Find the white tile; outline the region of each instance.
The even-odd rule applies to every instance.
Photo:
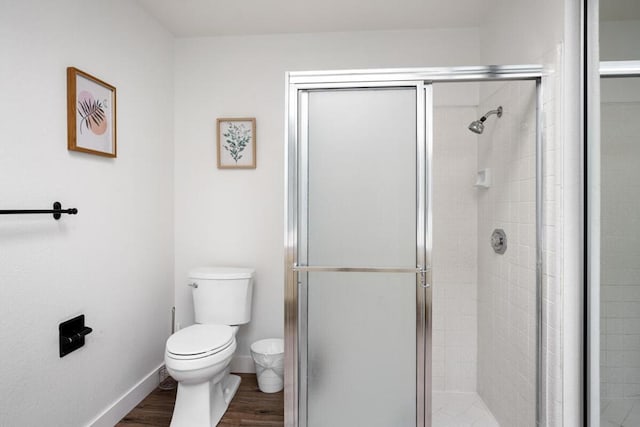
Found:
[[[635,427],[640,426],[640,400],[636,400],[630,412],[624,420],[622,424],[623,427]]]
[[[605,409],[601,412],[601,421],[607,421],[614,424],[614,425],[621,426],[623,422],[629,414],[634,405],[634,401],[630,400],[619,399],[615,399],[610,402]]]
[[[498,423],[480,397],[475,393],[434,393],[433,398],[433,427],[463,426],[484,427],[499,427]]]

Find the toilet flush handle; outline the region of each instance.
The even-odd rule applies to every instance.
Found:
[[[194,288],[194,289],[198,288],[198,284],[196,283],[189,283],[188,286]]]

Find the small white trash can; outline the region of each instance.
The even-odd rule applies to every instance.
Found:
[[[265,339],[253,343],[250,348],[253,359],[255,363],[258,385],[260,390],[265,393],[273,393],[281,391],[284,386],[284,339]]]

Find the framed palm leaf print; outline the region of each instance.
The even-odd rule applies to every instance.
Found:
[[[67,99],[68,121],[68,149],[102,156],[115,158],[117,154],[116,145],[116,88],[101,80],[87,73],[70,66],[67,70]]]

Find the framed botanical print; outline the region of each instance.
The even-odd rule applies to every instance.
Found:
[[[235,168],[248,169],[256,169],[256,118],[218,118],[216,127],[217,131],[217,166],[221,169],[231,169]]]

